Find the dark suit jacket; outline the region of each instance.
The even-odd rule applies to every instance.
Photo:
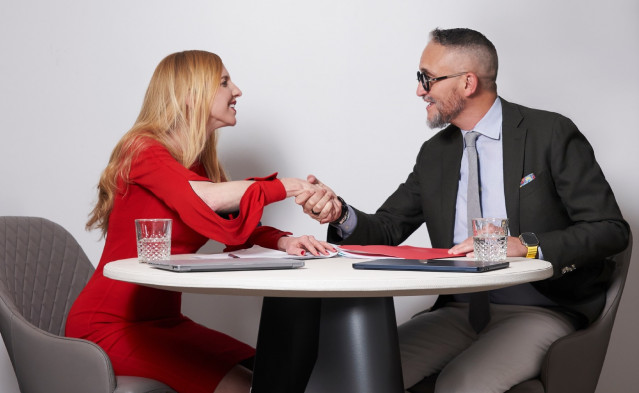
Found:
[[[624,221],[611,189],[595,159],[593,150],[586,139],[569,119],[559,114],[527,108],[501,99],[503,116],[502,126],[505,200],[511,236],[517,236],[523,232],[534,232],[539,239],[544,258],[553,264],[554,274],[552,278],[533,284],[539,291],[570,311],[580,314],[590,321],[598,315],[604,304],[604,295],[612,268],[605,258],[623,250],[628,242],[628,224]],[[425,221],[433,248],[450,248],[453,244],[456,199],[463,144],[463,139],[459,128],[451,125],[441,131],[423,144],[412,173],[373,215],[356,210],[358,224],[353,234],[343,241],[336,233],[335,228],[329,226],[328,241],[346,244],[374,244],[399,245]],[[535,180],[520,188],[521,179],[532,172],[535,176]]]

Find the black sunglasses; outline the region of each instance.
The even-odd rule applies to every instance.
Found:
[[[417,71],[417,80],[421,83],[423,87],[426,92],[429,92],[431,87],[431,83],[442,80],[463,75],[467,73],[468,72],[462,72],[450,75],[432,78],[428,77],[421,72],[422,71]]]

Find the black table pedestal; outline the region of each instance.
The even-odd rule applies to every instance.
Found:
[[[393,297],[379,298],[335,298],[309,299],[265,298],[262,311],[255,363],[252,393],[358,393],[403,393],[403,387]]]

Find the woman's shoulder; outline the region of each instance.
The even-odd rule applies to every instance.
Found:
[[[171,153],[169,149],[162,143],[154,138],[146,137],[139,137],[137,143],[136,152],[131,161],[131,177],[135,178],[141,174],[145,174],[151,172],[161,173],[165,176],[169,177],[174,175],[192,180],[208,180],[204,166],[197,160],[191,167],[187,168],[175,157]]]
[[[143,173],[145,173],[163,168],[175,167],[180,165],[178,161],[172,156],[167,147],[160,142],[153,138],[142,136],[138,136],[131,140],[127,148],[129,151],[125,154],[129,155],[130,169],[130,175],[132,179]]]
[[[175,160],[166,146],[156,139],[146,136],[139,136],[133,140],[130,147],[133,153],[133,161],[143,161],[155,159],[162,160],[166,159]]]
[[[140,150],[152,150],[167,151],[168,153],[168,148],[162,143],[156,139],[149,136],[144,135],[140,135],[135,138],[135,144],[138,145]]]

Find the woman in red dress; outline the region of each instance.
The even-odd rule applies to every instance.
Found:
[[[323,191],[303,180],[291,178],[277,179],[275,175],[242,181],[228,181],[216,154],[216,129],[236,124],[235,101],[241,94],[218,56],[205,51],[187,51],[169,55],[157,67],[148,87],[138,119],[116,146],[100,179],[98,200],[86,228],[100,228],[107,239],[102,256],[94,274],[72,307],[66,325],[66,335],[94,341],[108,353],[116,374],[147,377],[162,381],[181,393],[250,392],[250,372],[238,363],[255,355],[253,348],[226,335],[193,322],[181,313],[181,294],[109,279],[103,276],[103,267],[107,262],[137,256],[134,220],[141,218],[169,218],[173,220],[172,254],[194,253],[210,238],[235,248],[248,247],[254,244],[300,255],[309,252],[315,255],[333,247],[310,236],[295,237],[271,227],[259,225],[264,206],[291,196]]]

